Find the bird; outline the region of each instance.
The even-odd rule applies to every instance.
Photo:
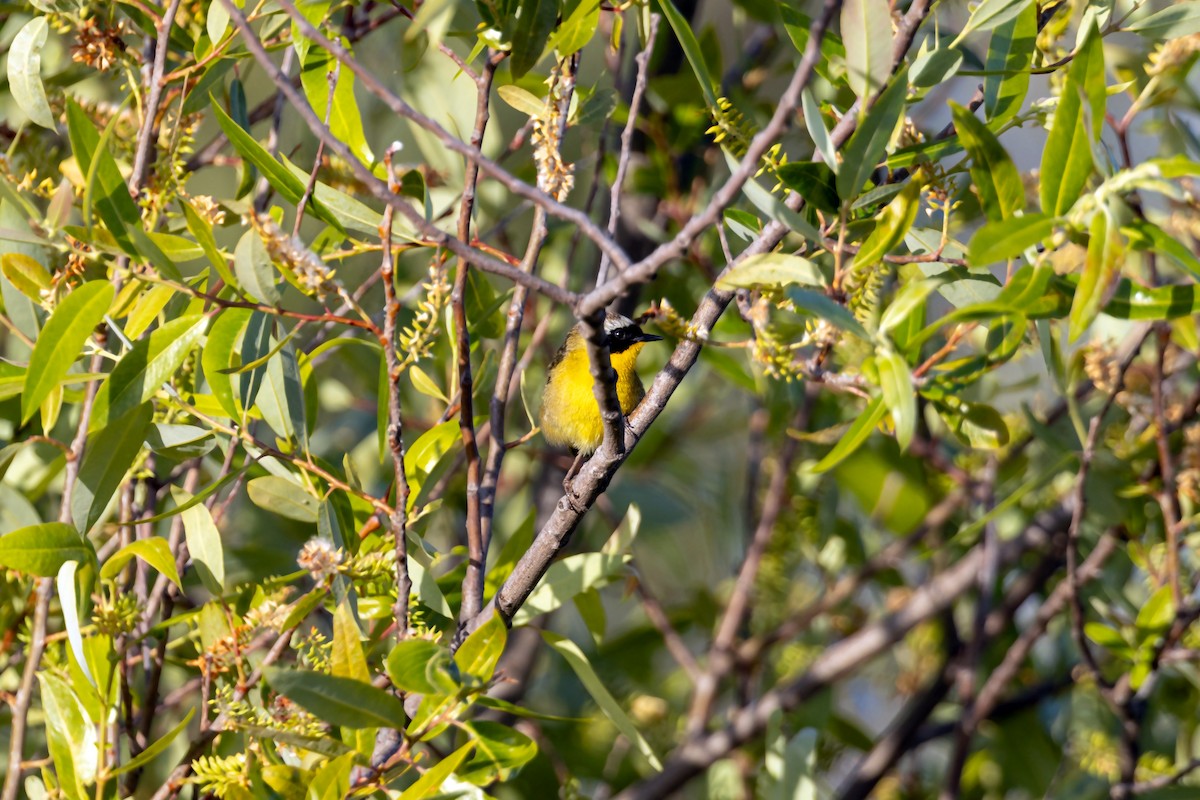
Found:
[[[590,369],[585,337],[577,323],[571,330],[549,366],[543,394],[540,415],[541,430],[546,441],[553,446],[568,446],[577,457],[572,473],[577,469],[582,459],[596,450],[603,440],[604,429],[594,391],[594,382]],[[613,368],[616,373],[616,388],[622,414],[629,415],[637,406],[646,392],[636,371],[637,358],[645,343],[662,340],[661,336],[646,333],[631,319],[611,311],[606,313],[604,324]]]

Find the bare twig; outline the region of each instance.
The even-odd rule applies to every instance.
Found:
[[[620,215],[620,204],[625,179],[632,153],[632,140],[637,124],[639,108],[647,85],[649,60],[653,50],[661,17],[657,14],[651,14],[644,47],[635,58],[637,70],[634,88],[630,101],[628,118],[621,136],[621,145],[617,171],[611,190],[609,216],[606,230],[609,236],[615,238]],[[596,286],[605,284],[611,261],[606,253],[602,253],[596,280]]]
[[[143,111],[143,117],[129,183],[131,191],[135,192],[140,189],[147,176],[151,152],[157,139],[157,121],[158,109],[164,86],[163,78],[169,46],[171,28],[180,5],[180,0],[172,0],[165,13],[157,25],[158,38],[156,45],[152,70],[147,85],[147,93]]]
[[[460,408],[458,414],[466,462],[466,532],[468,556],[460,610],[461,620],[469,619],[481,610],[483,599],[484,566],[483,541],[480,505],[480,459],[474,422],[473,382],[470,358],[470,337],[465,305],[466,288],[470,263],[460,256],[457,267],[451,298],[457,345],[456,349]],[[477,151],[481,146],[489,118],[489,105],[493,75],[501,57],[493,53],[487,60],[478,83],[475,123],[470,139],[470,146]],[[465,168],[464,186],[460,206],[457,231],[459,241],[469,241],[479,167],[476,161],[468,159]]]

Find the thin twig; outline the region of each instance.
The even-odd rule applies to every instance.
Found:
[[[470,263],[460,256],[450,297],[455,329],[460,408],[458,413],[460,429],[466,460],[466,531],[468,558],[463,586],[460,616],[462,620],[469,619],[480,611],[483,601],[484,573],[483,539],[480,504],[481,465],[474,422],[474,399],[472,370],[470,358],[470,336],[465,304]],[[478,82],[475,122],[470,139],[471,148],[478,151],[482,144],[489,119],[489,106],[493,76],[502,56],[490,53]],[[465,242],[470,240],[471,219],[474,207],[479,166],[476,161],[468,159],[465,166],[464,188],[461,197],[457,229],[458,240]]]
[[[143,110],[144,115],[139,133],[129,185],[131,191],[136,193],[141,187],[147,176],[151,152],[157,139],[157,115],[164,85],[163,77],[169,46],[171,29],[180,4],[180,0],[172,0],[164,16],[157,24],[158,36],[152,70],[148,82],[146,99]]]
[[[606,229],[609,236],[615,238],[620,215],[620,204],[626,175],[632,154],[633,135],[636,129],[641,102],[648,82],[650,56],[652,54],[661,17],[653,12],[650,16],[645,45],[635,58],[637,70],[635,83],[629,105],[629,114],[621,136],[621,145],[617,171],[610,193],[610,205],[608,222]],[[595,285],[600,286],[606,282],[611,261],[606,253],[602,253]]]

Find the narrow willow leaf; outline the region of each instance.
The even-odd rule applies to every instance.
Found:
[[[125,337],[135,341],[157,320],[159,315],[168,302],[176,296],[176,291],[171,285],[157,285],[149,288],[143,293],[129,313],[124,328]],[[116,305],[120,306],[120,299]]]
[[[1093,171],[1092,142],[1098,140],[1103,123],[1106,98],[1103,54],[1100,35],[1093,27],[1086,35],[1070,66],[1059,99],[1041,162],[1040,179],[1040,193],[1043,212],[1057,216],[1065,214],[1076,202]]]
[[[1125,29],[1135,32],[1155,43],[1189,35],[1200,33],[1200,2],[1175,2],[1157,12],[1127,25]]]
[[[165,751],[169,746],[180,734],[186,730],[197,710],[193,707],[188,709],[187,713],[181,721],[165,734],[131,759],[122,763],[117,767],[111,770],[110,775],[117,776],[136,769],[148,764]]]
[[[208,322],[207,316],[196,314],[173,319],[136,343],[120,360],[96,396],[92,419],[94,429],[123,415],[131,409],[151,399],[177,372],[185,360],[202,341]]]
[[[205,587],[215,596],[224,593],[225,575],[224,550],[220,533],[207,507],[200,502],[189,506],[181,513],[188,550],[197,573]],[[191,499],[191,495],[178,487],[172,487],[172,496],[176,503],[182,505]]]
[[[583,553],[570,556],[551,565],[542,579],[512,619],[513,627],[529,624],[540,615],[556,610],[588,590],[600,587],[619,579],[625,572],[628,556],[602,553]]]
[[[481,786],[486,786],[498,781],[505,781],[537,755],[538,747],[531,738],[509,726],[495,721],[477,720],[466,724],[473,735],[476,746],[475,754],[459,771],[457,777],[461,780]]]
[[[890,412],[893,419],[897,441],[902,451],[907,449],[915,432],[917,409],[916,398],[908,365],[897,352],[881,352],[876,359],[880,386],[884,403]]]
[[[1045,214],[1030,213],[1020,216],[988,223],[974,233],[968,247],[968,258],[972,267],[980,268],[1018,256],[1028,248],[1040,243],[1052,234],[1059,223],[1057,219]]]
[[[870,341],[872,337],[848,309],[826,295],[792,286],[785,291],[797,311],[821,318],[865,341]]]
[[[86,797],[83,787],[95,779],[99,758],[96,728],[73,689],[63,679],[44,671],[39,671],[38,676],[43,708],[45,712],[47,743],[61,787],[69,797],[81,800]]]
[[[846,52],[847,78],[851,89],[860,101],[860,115],[865,112],[867,101],[884,86],[892,70],[892,30],[890,9],[886,0],[846,0],[841,7],[841,34]]]
[[[365,137],[361,115],[355,96],[355,77],[353,71],[344,67],[338,68],[339,62],[324,48],[313,45],[301,59],[301,83],[309,103],[320,119],[328,119],[329,129],[338,139],[346,144],[362,163],[370,165],[375,159]],[[341,45],[350,52],[350,43],[343,37],[339,37]],[[335,82],[331,92],[331,82]]]
[[[315,773],[306,786],[308,800],[343,800],[349,792],[351,771],[354,766],[357,753],[351,752],[325,762]]]
[[[72,517],[80,533],[87,533],[99,519],[140,451],[153,416],[153,408],[148,402],[129,409],[124,415],[112,418],[104,427],[89,435],[71,502]]]
[[[161,538],[136,540],[123,547],[106,560],[100,571],[100,578],[111,580],[116,577],[128,562],[137,557],[166,577],[182,590],[182,584],[177,569],[175,559],[166,540]]]
[[[463,675],[473,677],[482,685],[491,680],[500,657],[503,652],[507,638],[508,628],[497,612],[490,619],[473,632],[463,643],[454,655],[454,660]]]
[[[994,134],[967,109],[951,101],[950,106],[952,115],[959,137],[972,160],[970,171],[973,185],[979,194],[981,206],[990,220],[1008,219],[1026,208],[1024,186],[1017,168]]]
[[[775,172],[776,176],[790,189],[799,193],[809,205],[830,214],[836,214],[840,208],[841,202],[836,190],[836,173],[826,162],[791,162],[778,167]],[[748,238],[753,239],[757,232],[755,229]]]
[[[800,256],[778,252],[753,255],[737,263],[719,278],[717,285],[722,288],[778,287],[794,283],[813,286],[825,286],[827,282],[825,276],[817,266],[810,261]]]
[[[0,270],[13,286],[35,302],[40,303],[42,298],[41,292],[50,288],[52,284],[50,274],[36,259],[21,253],[5,253],[0,259]]]
[[[333,616],[333,637],[331,655],[332,675],[370,682],[371,676],[363,650],[361,640],[362,634],[351,610],[349,602],[344,601],[338,603]]]
[[[55,577],[65,562],[72,561],[82,562],[91,559],[91,550],[74,527],[65,523],[49,522],[20,528],[0,537],[0,565],[12,570],[41,577]]]
[[[225,258],[221,253],[216,243],[211,224],[195,210],[191,204],[185,201],[181,201],[188,230],[202,249],[203,253],[226,285],[237,288],[238,284]]]
[[[874,398],[868,404],[861,415],[853,423],[837,443],[810,471],[816,473],[826,472],[834,467],[857,450],[876,429],[888,410],[881,398]]]
[[[510,106],[518,111],[526,114],[532,118],[541,116],[545,110],[545,101],[523,88],[515,84],[509,84],[498,87],[497,94]]]
[[[311,671],[288,670],[269,666],[263,673],[271,687],[314,714],[324,722],[341,727],[355,729],[371,727],[399,727],[405,719],[404,707],[396,697],[365,682]]]
[[[952,47],[956,45],[972,32],[989,30],[1015,19],[1025,8],[1033,5],[1032,0],[983,0],[975,8],[964,27],[954,41]]]
[[[158,454],[177,461],[200,457],[212,451],[217,443],[213,431],[193,425],[154,423],[148,432],[145,444]]]
[[[281,299],[277,286],[278,275],[259,233],[252,229],[246,231],[238,242],[235,251],[234,269],[239,285],[253,298],[267,305],[277,306]]]
[[[267,362],[262,387],[257,398],[257,405],[267,423],[278,436],[284,439],[296,439],[303,451],[308,451],[307,426],[304,395],[294,348],[288,343]]]
[[[264,510],[306,523],[316,524],[318,516],[318,500],[297,484],[285,478],[270,475],[253,479],[247,483],[247,492],[250,500]]]
[[[271,185],[288,202],[296,204],[305,193],[305,182],[284,166],[264,148],[240,125],[223,110],[214,98],[211,106],[220,126],[236,150],[254,166],[261,171]],[[344,233],[340,221],[328,211],[318,197],[314,196],[309,199],[307,207],[314,215]]]
[[[235,400],[231,378],[227,371],[233,363],[233,355],[253,313],[250,309],[228,308],[220,312],[207,337],[206,346],[202,349],[201,359],[204,375],[210,390],[231,419],[240,420],[241,411]]]
[[[659,4],[687,59],[699,84],[706,103],[711,110],[717,107],[717,99],[713,88],[714,83],[709,72],[703,53],[690,24],[671,0],[660,0]]]
[[[600,13],[600,0],[580,0],[551,37],[548,46],[556,51],[560,60],[582,49],[593,37],[599,25]]]
[[[67,372],[72,363],[79,357],[84,344],[110,308],[116,292],[110,282],[99,280],[85,283],[70,292],[58,306],[36,341],[25,378],[22,400],[22,423],[27,422],[40,407],[42,403]]]
[[[72,652],[81,671],[86,679],[95,687],[97,683],[90,670],[84,648],[79,609],[78,594],[76,590],[76,577],[80,562],[72,560],[64,563],[60,568],[56,576],[56,583],[64,626]],[[87,574],[91,575],[90,582],[94,583],[94,571],[88,569]],[[90,595],[90,591],[85,589],[85,596]]]
[[[1089,240],[1084,269],[1074,295],[1069,318],[1069,342],[1075,342],[1088,328],[1099,313],[1104,298],[1115,277],[1119,274],[1124,249],[1118,231],[1113,228],[1105,211],[1101,210],[1094,214],[1089,229]]]
[[[1029,87],[1031,66],[1038,32],[1036,5],[1030,4],[1024,7],[1016,17],[998,26],[993,32],[986,57],[985,68],[988,73],[984,79],[984,109],[986,118],[992,122],[1002,122],[1011,118],[1020,112]]]
[[[461,688],[457,676],[458,668],[447,646],[426,639],[410,638],[397,643],[387,657],[386,666],[388,675],[395,687],[405,692],[427,695],[453,695]]]
[[[515,0],[516,12],[506,27],[506,37],[511,45],[509,64],[513,79],[519,79],[537,64],[546,48],[551,33],[554,29],[559,11],[558,0]]]
[[[802,93],[802,105],[805,125],[808,132],[813,141],[816,152],[820,154],[825,164],[836,174],[839,167],[836,156],[836,152],[824,123],[819,106],[809,87],[805,87]]]
[[[566,660],[597,704],[614,725],[655,770],[662,770],[661,762],[633,722],[610,693],[595,671],[585,655],[573,641],[549,631],[542,631],[543,639]]]
[[[51,130],[56,130],[56,122],[49,105],[41,77],[41,52],[47,41],[48,26],[47,19],[42,16],[35,16],[26,23],[13,39],[8,49],[7,70],[9,86],[13,99],[32,122]]]
[[[871,267],[879,262],[902,242],[913,224],[920,209],[920,200],[923,183],[915,177],[907,183],[901,191],[879,214],[875,228],[863,243],[853,260],[853,268]]]
[[[891,83],[868,113],[844,149],[844,158],[838,172],[837,193],[844,202],[849,202],[856,198],[869,177],[885,155],[888,143],[904,110],[908,85],[907,68],[902,68],[892,79]]]
[[[468,741],[465,745],[444,758],[424,772],[419,779],[401,793],[398,800],[423,800],[442,795],[441,787],[444,782],[453,776],[466,758],[474,749],[477,744],[473,741]]]

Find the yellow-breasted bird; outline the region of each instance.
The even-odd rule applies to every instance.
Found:
[[[593,390],[594,382],[590,371],[585,339],[577,323],[571,330],[550,365],[544,390],[540,415],[541,431],[551,445],[566,445],[579,455],[591,454],[603,441],[603,425]],[[622,413],[628,415],[634,410],[644,395],[644,389],[636,370],[637,356],[646,342],[662,340],[660,336],[646,333],[631,319],[608,311],[604,324],[611,356],[611,364],[617,375],[616,388]]]

